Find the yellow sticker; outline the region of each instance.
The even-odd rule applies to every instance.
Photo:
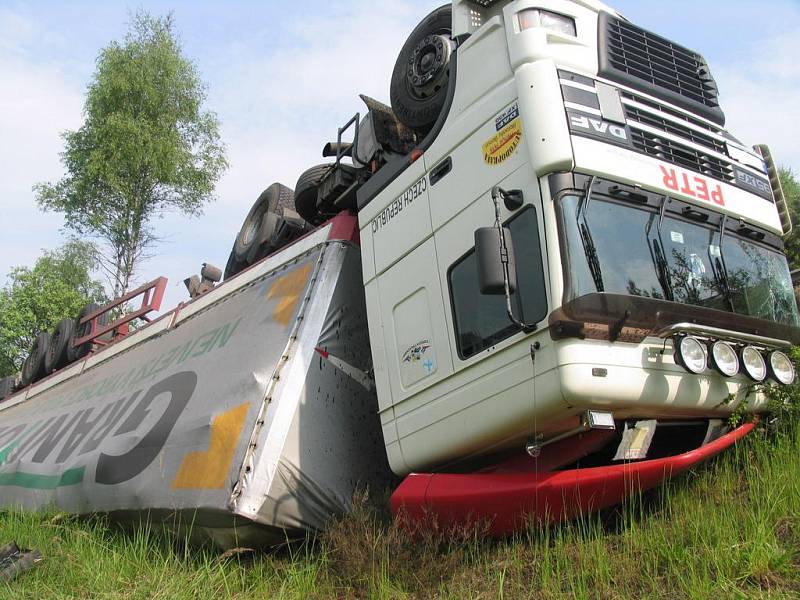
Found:
[[[498,165],[513,155],[519,145],[522,138],[522,127],[520,119],[516,118],[499,131],[482,146],[484,161],[490,165]]]
[[[215,417],[210,426],[210,438],[207,450],[195,451],[186,453],[178,471],[172,483],[172,489],[222,489],[229,484],[228,475],[231,468],[240,436],[248,411],[249,403],[245,403]]]
[[[298,268],[278,278],[271,286],[267,294],[267,299],[277,298],[281,300],[273,312],[273,319],[284,326],[288,325],[289,322],[305,289],[312,268],[312,264],[308,264],[303,267]]]

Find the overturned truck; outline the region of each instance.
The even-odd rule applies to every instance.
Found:
[[[219,286],[211,275],[187,283],[194,298],[132,334],[100,322],[103,309],[80,316],[70,346],[93,350],[30,385],[14,383],[15,393],[0,405],[0,503],[34,508],[51,504],[78,513],[102,511],[121,517],[191,515],[195,529],[225,545],[282,539],[289,532],[315,530],[346,509],[356,487],[396,485],[391,508],[415,522],[433,517],[445,525],[485,519],[494,534],[510,533],[538,520],[563,519],[617,503],[634,490],[647,489],[728,448],[753,428],[752,421],[731,429],[727,417],[735,410],[758,416],[769,410],[764,386],[793,384],[796,370],[784,351],[800,341],[799,319],[781,238],[792,229],[774,161],[767,146],[748,147],[727,130],[711,69],[700,54],[637,26],[596,0],[456,0],[425,17],[403,46],[392,74],[391,107],[366,97],[366,115],[355,114],[322,151],[331,160],[303,172],[293,190],[276,182],[259,196],[238,234]]]

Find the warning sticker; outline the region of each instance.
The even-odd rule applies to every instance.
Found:
[[[513,155],[520,143],[522,138],[522,126],[519,117],[519,112],[516,104],[505,111],[497,118],[496,125],[499,131],[482,145],[482,149],[484,160],[488,165],[498,165]]]

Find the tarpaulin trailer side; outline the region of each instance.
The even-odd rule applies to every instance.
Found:
[[[73,513],[109,513],[121,519],[180,517],[195,532],[225,547],[241,544],[271,544],[302,531],[320,529],[330,517],[346,510],[357,486],[382,487],[390,477],[378,421],[376,393],[368,378],[355,376],[369,371],[371,364],[358,247],[346,241],[330,241],[330,226],[273,257],[216,290],[146,334],[134,334],[122,351],[100,353],[42,391],[33,388],[0,412],[0,503],[5,507],[44,508],[50,506]]]

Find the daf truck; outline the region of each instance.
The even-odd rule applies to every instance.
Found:
[[[51,502],[73,512],[194,516],[196,526],[223,545],[322,527],[330,516],[345,510],[358,484],[395,485],[392,510],[412,522],[433,518],[446,525],[484,519],[498,536],[541,521],[562,519],[613,505],[723,451],[754,428],[753,421],[768,410],[767,385],[792,385],[796,372],[786,350],[800,341],[797,307],[781,239],[792,228],[774,160],[767,146],[748,147],[727,129],[716,83],[707,61],[696,52],[630,22],[613,9],[595,0],[456,0],[424,17],[401,50],[391,78],[391,107],[365,96],[366,115],[356,114],[322,150],[331,160],[303,172],[293,190],[276,183],[262,192],[237,236],[220,285],[210,281],[196,298],[102,349],[92,345],[118,324],[100,324],[104,308],[82,314],[70,345],[95,349],[0,403],[0,501],[34,508]],[[754,415],[744,423],[728,425],[733,411]]]

